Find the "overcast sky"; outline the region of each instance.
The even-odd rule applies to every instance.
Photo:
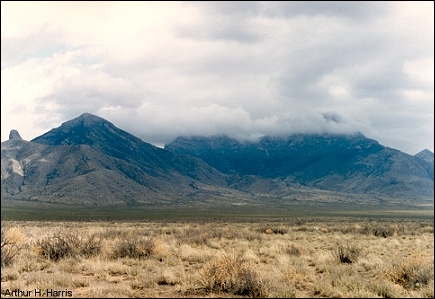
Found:
[[[147,142],[162,146],[178,136],[226,134],[239,139],[254,139],[260,136],[322,132],[345,133],[358,131],[386,146],[392,147],[413,155],[426,148],[434,152],[434,2],[300,2],[29,2],[1,1],[1,141],[7,140],[11,129],[17,129],[23,139],[30,140],[86,112],[102,117]]]

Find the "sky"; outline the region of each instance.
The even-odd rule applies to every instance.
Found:
[[[8,140],[10,130],[16,129],[24,140],[30,140],[86,112],[105,118],[116,126],[154,145],[163,146],[179,136],[211,136],[224,134],[240,140],[255,140],[262,136],[284,136],[296,133],[347,133],[360,132],[384,145],[413,155],[424,149],[434,150],[434,2],[376,1],[348,2],[306,1],[161,2],[138,1],[130,2],[41,2],[1,1],[1,142]]]

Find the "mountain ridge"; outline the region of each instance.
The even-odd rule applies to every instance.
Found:
[[[59,203],[84,206],[164,204],[189,204],[197,205],[224,204],[254,204],[255,202],[274,199],[283,202],[296,199],[327,200],[370,200],[382,197],[398,197],[407,200],[433,200],[433,166],[422,158],[409,156],[397,150],[385,147],[359,133],[351,135],[329,134],[318,135],[296,134],[285,138],[265,137],[255,143],[238,141],[225,136],[211,137],[179,137],[163,149],[145,142],[102,118],[89,113],[85,113],[29,141],[22,140],[17,130],[12,130],[8,141],[2,142],[2,202],[15,200]],[[188,147],[185,152],[178,152],[183,144]],[[378,166],[380,159],[385,162],[382,167]],[[203,157],[204,152],[209,153],[209,157]],[[214,154],[215,160],[209,160]]]
[[[296,182],[305,186],[309,186],[326,190],[389,195],[394,193],[395,197],[405,190],[409,197],[417,196],[421,193],[429,197],[433,196],[433,166],[419,159],[396,150],[381,145],[376,141],[359,133],[350,135],[336,134],[294,134],[284,138],[270,137],[264,137],[256,142],[242,142],[222,136],[210,137],[180,137],[164,147],[174,152],[188,154],[199,158],[226,174],[251,175],[256,175],[267,178],[279,178]],[[402,172],[406,174],[406,186],[392,193],[391,184],[405,183]],[[420,191],[423,182],[424,189]]]

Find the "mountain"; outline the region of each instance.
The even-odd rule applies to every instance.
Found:
[[[433,164],[427,162],[394,149],[383,146],[376,141],[358,133],[353,135],[331,134],[296,134],[283,138],[262,137],[258,142],[240,142],[224,136],[206,137],[180,137],[164,147],[171,152],[186,154],[200,158],[223,173],[243,176],[252,175],[268,179],[274,179],[282,185],[295,184],[331,191],[389,196],[405,198],[433,198],[434,192],[433,184],[434,180]]]
[[[17,130],[12,130],[8,140],[1,143],[1,203],[10,206],[16,204],[64,204],[72,206],[159,206],[171,205],[209,208],[218,205],[229,207],[296,205],[307,203],[323,206],[332,203],[365,205],[370,204],[394,204],[398,201],[407,204],[433,202],[434,188],[433,163],[429,163],[420,157],[411,156],[394,149],[385,147],[361,134],[345,135],[323,134],[295,134],[284,138],[264,137],[257,142],[240,142],[225,136],[205,137],[180,137],[162,149],[149,144],[95,115],[85,113],[29,141],[23,140]]]
[[[2,198],[32,200],[80,204],[107,205],[148,203],[166,201],[174,201],[191,197],[202,197],[202,188],[207,195],[225,193],[226,179],[224,175],[198,158],[173,153],[144,142],[138,138],[116,127],[108,121],[94,115],[86,113],[30,141],[25,141],[17,137],[18,132],[11,133],[11,139],[2,143],[2,189]]]
[[[433,164],[434,162],[434,153],[427,149],[425,149],[415,155],[414,156],[424,160],[429,163]]]
[[[31,142],[53,146],[64,145],[86,145],[99,152],[107,156],[122,160],[138,167],[147,174],[153,177],[161,177],[167,180],[171,180],[172,176],[180,175],[189,177],[196,180],[217,185],[225,185],[225,179],[223,175],[211,167],[200,160],[195,158],[181,156],[154,146],[116,127],[111,123],[101,118],[91,114],[85,113],[75,119],[64,123],[58,128],[53,129],[46,133],[30,141]],[[140,181],[140,178],[131,174],[130,178],[136,179]],[[167,188],[167,182],[163,183]]]

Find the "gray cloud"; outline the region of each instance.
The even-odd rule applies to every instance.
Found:
[[[384,2],[351,2],[329,1],[255,1],[250,2],[240,1],[223,2],[219,1],[211,1],[207,3],[202,3],[204,10],[212,14],[247,17],[256,16],[276,17],[285,18],[300,16],[313,16],[322,15],[332,17],[340,17],[352,20],[362,21],[380,16],[386,13],[387,9]],[[193,5],[199,5],[193,2]]]
[[[239,139],[254,139],[264,135],[282,135],[301,132],[361,132],[385,145],[413,154],[425,148],[433,149],[433,17],[423,3],[374,2],[205,2],[106,4],[101,8],[84,6],[77,9],[66,4],[63,10],[71,13],[61,17],[33,9],[28,24],[2,27],[2,140],[6,139],[10,129],[17,128],[23,138],[30,139],[84,112],[97,114],[148,142],[162,145],[181,135],[203,135],[226,134]],[[13,126],[15,119],[20,119],[19,125]]]

